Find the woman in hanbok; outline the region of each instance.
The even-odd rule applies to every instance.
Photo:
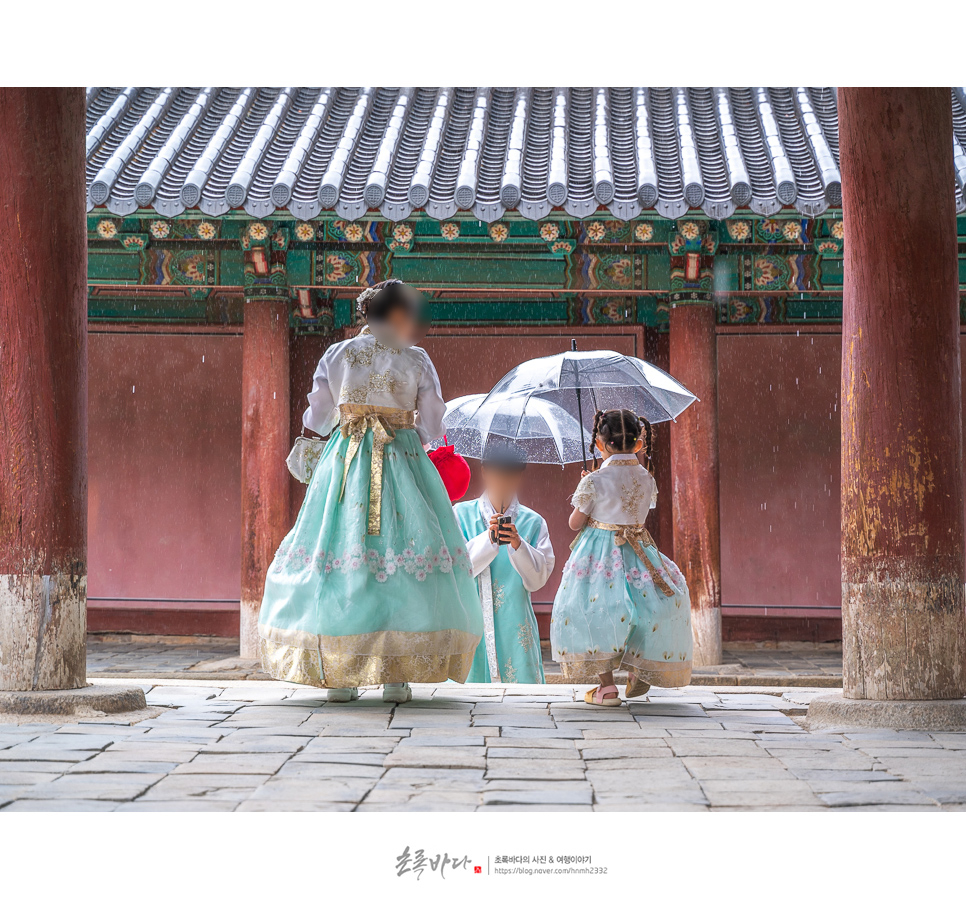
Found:
[[[604,459],[599,469],[584,475],[572,499],[571,529],[581,531],[573,544],[554,603],[551,622],[552,655],[567,680],[575,682],[596,681],[597,686],[585,694],[585,703],[602,706],[622,705],[613,675],[615,669],[624,668],[628,671],[627,698],[643,696],[652,686],[675,687],[688,685],[691,676],[692,642],[689,593],[684,577],[672,561],[659,552],[644,524],[648,511],[656,506],[657,485],[649,469],[639,463],[636,454],[642,450],[650,465],[651,431],[649,423],[625,409],[596,413],[593,438]]]
[[[443,436],[445,407],[433,363],[423,349],[414,346],[419,308],[416,291],[393,279],[366,290],[359,298],[359,308],[368,323],[356,337],[331,346],[319,361],[303,422],[321,435],[331,435],[313,474],[295,526],[282,543],[269,570],[258,625],[264,669],[275,678],[327,688],[329,701],[346,702],[357,699],[360,685],[385,684],[383,699],[400,703],[412,698],[408,682],[465,681],[482,633],[482,613],[464,542],[443,483],[422,445]]]

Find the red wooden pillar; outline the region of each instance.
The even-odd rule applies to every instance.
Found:
[[[0,690],[48,690],[80,688],[86,685],[87,476],[87,275],[84,167],[85,97],[82,88],[6,89],[0,91],[0,299]]]
[[[848,88],[839,90],[841,161],[845,239],[842,393],[842,558],[844,693],[847,698],[888,700],[960,698],[966,695],[966,620],[964,616],[964,514],[959,313],[950,92],[945,88]]]
[[[702,400],[693,404],[670,427],[673,488],[673,557],[685,576],[690,590],[694,639],[694,663],[696,667],[719,664],[722,659],[720,579],[720,531],[717,387],[716,311],[713,304],[693,302],[672,306],[670,322],[670,372]]]
[[[257,622],[268,568],[289,526],[289,490],[291,477],[284,461],[290,449],[289,304],[285,301],[252,299],[245,306],[243,346],[242,505],[242,544],[240,652],[242,658],[256,658],[258,654]]]

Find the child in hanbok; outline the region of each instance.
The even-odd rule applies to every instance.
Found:
[[[443,436],[445,407],[434,366],[424,349],[414,347],[419,307],[416,291],[393,279],[365,291],[358,304],[368,324],[356,337],[331,346],[319,362],[303,420],[306,427],[324,435],[331,435],[310,481],[295,526],[282,543],[269,570],[258,624],[263,668],[275,678],[327,688],[329,701],[346,702],[357,698],[359,685],[385,684],[383,699],[400,703],[412,698],[408,682],[465,681],[482,633],[482,613],[464,542],[443,483],[422,445]]]
[[[546,522],[538,513],[520,503],[518,494],[527,464],[521,450],[505,446],[486,452],[482,462],[483,494],[476,500],[456,504],[455,511],[467,543],[473,573],[477,580],[483,610],[484,636],[477,649],[468,682],[545,683],[538,629],[530,595],[544,586],[552,573],[555,561]]]
[[[601,706],[622,705],[612,673],[622,667],[628,671],[627,698],[643,696],[652,686],[677,687],[690,683],[692,652],[689,592],[684,577],[672,561],[659,552],[644,524],[648,511],[656,506],[657,486],[649,468],[641,465],[635,455],[642,450],[650,467],[651,431],[649,423],[625,409],[596,413],[593,440],[604,459],[599,469],[583,476],[572,500],[571,528],[580,532],[573,545],[554,604],[551,622],[552,656],[560,663],[563,676],[572,682],[597,681],[597,686],[585,694],[585,703]]]

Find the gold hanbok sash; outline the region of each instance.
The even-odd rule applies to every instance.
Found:
[[[384,447],[394,439],[396,430],[414,429],[415,413],[411,410],[404,410],[388,407],[348,403],[340,405],[341,434],[350,440],[346,452],[339,501],[343,498],[348,471],[367,432],[371,428],[374,434],[372,446],[368,525],[367,531],[368,535],[379,535],[381,524],[381,502],[383,483]]]
[[[673,596],[675,592],[651,561],[645,552],[646,548],[653,547],[661,559],[661,553],[644,525],[619,525],[604,523],[589,517],[586,526],[598,529],[615,532],[615,545],[620,546],[627,543],[644,565],[657,588],[667,597]],[[662,569],[670,580],[671,576],[662,560]]]

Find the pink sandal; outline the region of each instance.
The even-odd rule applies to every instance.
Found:
[[[586,704],[598,706],[613,707],[622,705],[616,685],[609,685],[607,686],[600,686],[586,692],[584,698]],[[614,693],[613,698],[605,698],[605,694]]]

